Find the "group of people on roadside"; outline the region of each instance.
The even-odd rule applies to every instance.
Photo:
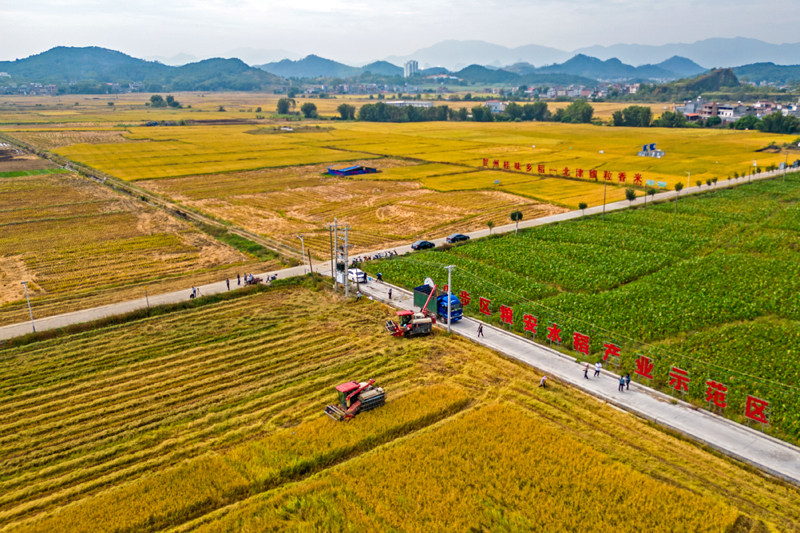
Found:
[[[625,373],[627,374],[619,376],[618,391],[622,392],[629,389],[631,378],[629,373]],[[593,377],[599,377],[602,369],[602,362],[599,361],[594,364],[594,373]],[[585,379],[589,379],[590,363],[586,362],[584,368],[584,375]]]
[[[367,255],[353,258],[352,262],[353,266],[366,261],[386,258],[398,255],[398,253],[394,250],[391,251],[383,252],[375,254],[371,256]]]

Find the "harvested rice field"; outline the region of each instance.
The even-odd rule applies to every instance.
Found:
[[[192,226],[138,200],[124,196],[85,178],[69,173],[59,173],[0,178],[0,325],[25,320],[27,311],[22,281],[27,281],[32,304],[38,317],[73,311],[77,309],[143,297],[146,286],[150,295],[191,286],[194,281],[212,279],[216,282],[237,269],[276,266],[261,263],[199,231]]]

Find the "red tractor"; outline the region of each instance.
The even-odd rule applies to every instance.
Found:
[[[385,326],[386,330],[393,336],[398,337],[410,337],[430,334],[433,330],[433,326],[436,322],[435,314],[428,312],[428,304],[431,298],[436,292],[435,284],[420,312],[415,312],[408,310],[397,311],[399,324],[391,320],[387,320]]]
[[[379,387],[374,387],[375,380],[371,379],[366,382],[357,382],[353,381],[344,383],[335,387],[339,398],[339,405],[334,404],[328,405],[325,409],[325,413],[335,420],[340,421],[352,420],[359,412],[371,410],[384,405],[386,394],[383,388]]]

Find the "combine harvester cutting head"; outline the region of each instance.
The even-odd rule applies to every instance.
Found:
[[[325,409],[325,413],[336,421],[345,421],[351,419],[361,412],[370,410],[384,405],[386,395],[384,389],[380,387],[374,387],[375,380],[371,380],[361,383],[353,381],[341,384],[336,387],[339,398],[339,405],[334,404],[328,405]]]

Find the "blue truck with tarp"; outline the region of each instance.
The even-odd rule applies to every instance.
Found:
[[[447,292],[438,290],[436,286],[432,286],[425,284],[414,288],[413,292],[414,298],[414,305],[420,308],[424,313],[427,309],[428,314],[434,314],[441,321],[446,324],[447,322],[448,311],[447,306],[448,296]],[[460,321],[463,316],[462,304],[455,294],[450,294],[450,318],[452,322]],[[433,297],[429,297],[433,292]],[[427,301],[427,308],[425,307]]]

